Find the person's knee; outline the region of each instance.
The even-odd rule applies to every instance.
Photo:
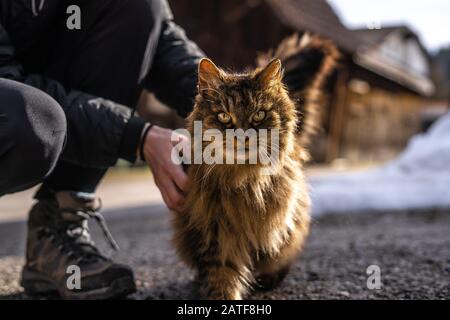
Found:
[[[31,153],[30,157],[35,157],[37,167],[36,174],[40,177],[44,178],[52,171],[56,164],[63,149],[66,137],[66,120],[65,115],[60,105],[48,95],[42,93],[34,97],[33,105],[28,109],[30,124],[24,132],[23,142],[28,141],[28,147]]]
[[[10,138],[14,146],[9,156],[10,160],[10,165],[15,169],[11,178],[15,183],[16,187],[22,187],[28,184],[34,184],[40,182],[52,171],[56,164],[63,149],[66,135],[66,119],[63,111],[60,105],[53,99],[43,92],[32,87],[20,84],[15,84],[9,91],[10,103],[14,104],[11,108],[13,112],[8,113],[8,119],[10,130]]]

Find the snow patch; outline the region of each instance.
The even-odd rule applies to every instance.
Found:
[[[398,158],[379,168],[363,172],[338,174],[310,178],[313,204],[313,215],[317,216],[326,213],[339,213],[396,210],[431,208],[450,208],[450,113],[447,113],[433,125],[427,133],[418,135],[412,138],[406,149]]]

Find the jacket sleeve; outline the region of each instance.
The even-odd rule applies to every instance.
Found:
[[[136,157],[136,153],[145,121],[133,116],[133,110],[126,107],[107,100],[74,90],[64,88],[60,83],[41,74],[27,74],[20,63],[16,60],[14,49],[5,28],[0,24],[0,77],[21,82],[30,85],[47,93],[59,103],[65,112],[67,121],[67,137],[66,146],[61,158],[66,161],[85,166],[104,168],[114,165],[119,157],[134,163]]]
[[[158,99],[170,107],[176,110],[180,116],[185,117],[192,111],[195,97],[197,93],[197,75],[198,63],[204,54],[198,47],[198,46],[187,38],[184,30],[173,22],[170,11],[166,18],[162,22],[161,31],[153,62],[152,66],[146,79],[144,79],[144,85],[149,91],[153,92]]]

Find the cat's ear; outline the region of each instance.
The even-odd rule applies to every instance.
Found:
[[[209,88],[218,88],[223,81],[223,71],[218,68],[210,59],[204,58],[200,62],[198,68],[198,83],[199,93],[201,93]]]
[[[263,87],[267,87],[272,86],[272,85],[281,83],[283,73],[281,61],[278,59],[274,59],[257,75],[257,79]]]

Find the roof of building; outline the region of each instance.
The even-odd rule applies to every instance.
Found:
[[[402,32],[403,36],[406,37],[414,38],[417,42],[425,56],[430,60],[430,56],[428,50],[424,46],[417,34],[409,27],[406,25],[400,24],[398,25],[394,25],[384,26],[380,28],[376,29],[360,28],[362,29],[351,29],[351,33],[352,32],[356,34],[360,42],[359,47],[363,46],[368,46],[380,44],[385,38],[394,32]]]
[[[429,60],[429,55],[417,35],[408,26],[402,25],[389,26],[377,29],[349,29],[345,27],[329,3],[325,0],[285,0],[281,1],[277,0],[264,0],[273,10],[280,22],[295,30],[302,31],[309,31],[331,40],[343,51],[359,58],[354,60],[356,64],[360,64],[361,66],[402,85],[418,93],[429,95],[433,90],[433,86],[430,79],[423,77],[416,79],[404,68],[393,68],[391,64],[385,64],[361,63],[366,60],[365,53],[381,45],[390,34],[396,32],[401,33],[402,37],[414,38],[425,57]]]
[[[358,37],[360,41],[357,52],[352,56],[355,63],[361,66],[400,84],[416,92],[427,96],[433,94],[435,87],[432,81],[429,72],[431,71],[429,67],[428,74],[422,71],[418,73],[417,66],[421,63],[425,63],[430,66],[431,59],[428,52],[421,42],[418,36],[408,26],[402,25],[396,25],[394,26],[389,26],[377,29],[360,29],[352,30]],[[411,55],[411,46],[408,44],[409,55],[402,57],[399,61],[399,56],[393,52],[387,52],[382,48],[391,35],[400,41],[413,40],[416,46],[422,54],[422,62],[413,59]]]
[[[272,8],[274,12],[279,18],[281,22],[296,30],[307,30],[334,41],[340,48],[350,52],[356,50],[360,41],[359,36],[355,34],[344,26],[328,2],[323,0],[285,0],[281,1],[277,0],[264,0]]]

